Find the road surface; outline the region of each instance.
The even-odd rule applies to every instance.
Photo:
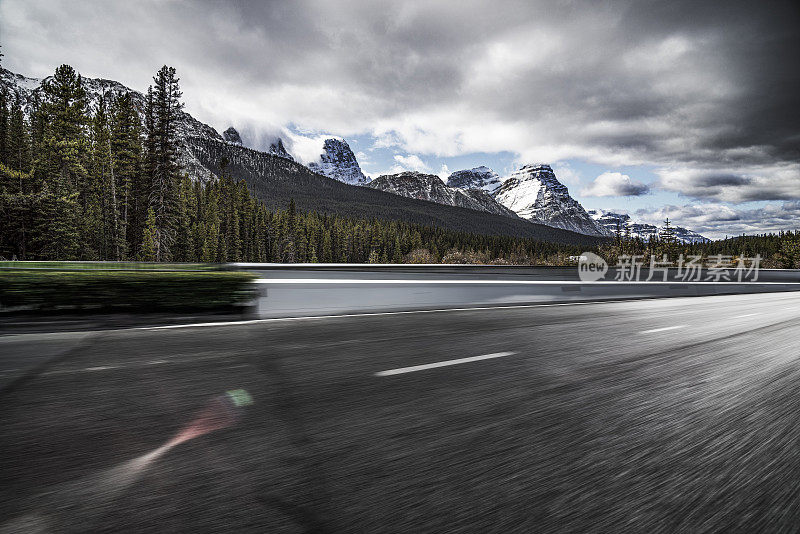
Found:
[[[800,522],[800,293],[777,293],[431,312],[395,313],[73,333],[7,335],[0,337],[0,373],[10,377],[0,396],[0,532],[556,532],[793,531]],[[159,449],[215,395],[243,388],[254,398],[237,423],[168,449]],[[38,357],[35,370],[19,371],[21,358]]]

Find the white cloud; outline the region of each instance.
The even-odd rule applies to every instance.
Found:
[[[789,3],[765,7],[753,2],[729,3],[723,11],[692,0],[655,3],[549,2],[545,0],[494,4],[470,0],[431,2],[327,2],[303,0],[277,4],[266,2],[110,2],[103,0],[1,0],[0,21],[5,67],[23,74],[43,77],[65,62],[86,76],[113,78],[144,91],[158,67],[165,63],[177,67],[188,113],[221,130],[232,124],[257,148],[278,130],[333,132],[345,138],[369,134],[376,136],[373,148],[396,148],[404,154],[439,157],[508,151],[521,162],[579,160],[615,167],[644,164],[663,167],[659,186],[697,198],[717,201],[780,200],[800,198],[798,140],[798,88],[794,56],[784,51],[797,48],[796,15]],[[288,136],[287,147],[303,162],[315,161],[321,150],[320,136]],[[598,193],[619,193],[619,188],[599,186]],[[394,162],[398,169],[415,169],[411,162]],[[567,183],[571,178],[565,171],[558,171]]]
[[[618,172],[605,172],[596,177],[590,186],[581,190],[581,195],[585,196],[606,197],[639,196],[649,193],[649,185],[633,180],[629,176]]]
[[[325,139],[336,138],[341,139],[340,137],[329,134],[324,134],[304,135],[288,131],[285,132],[286,146],[287,150],[297,159],[303,164],[307,164],[320,161],[320,157],[323,151],[323,147]]]
[[[405,156],[398,154],[393,156],[396,163],[393,167],[394,172],[412,171],[425,172],[431,171],[428,165],[420,159],[420,157],[414,154],[410,154]]]
[[[566,162],[558,162],[552,165],[552,168],[559,181],[570,186],[578,186],[581,182],[581,176],[580,172],[574,169]]]
[[[636,212],[636,219],[652,224],[660,225],[668,216],[674,224],[694,230],[707,237],[716,239],[743,234],[776,233],[782,230],[796,230],[800,228],[800,202],[773,203],[754,207],[734,207],[719,203],[697,203],[680,206],[670,205],[652,209],[641,209]]]

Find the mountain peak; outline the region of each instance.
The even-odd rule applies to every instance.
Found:
[[[269,149],[266,151],[270,154],[284,158],[289,160],[294,161],[294,159],[288,152],[285,148],[281,138],[279,136],[275,141],[271,143]]]
[[[515,172],[496,190],[495,197],[497,201],[522,217],[532,221],[589,235],[607,236],[611,234],[606,228],[591,218],[580,204],[570,196],[567,187],[558,181],[550,165],[538,163],[525,165]]]
[[[415,171],[406,171],[395,174],[380,176],[366,186],[410,198],[428,201],[451,206],[462,207],[509,217],[516,218],[515,214],[500,204],[487,192],[480,189],[462,189],[446,186],[439,176]]]
[[[612,234],[616,232],[618,224],[623,233],[627,227],[631,237],[640,239],[647,241],[652,238],[659,236],[663,228],[652,224],[637,222],[632,221],[631,217],[627,214],[604,210],[591,210],[586,212],[597,222],[609,230]],[[691,230],[678,226],[673,226],[673,232],[678,242],[685,243],[705,242],[709,241],[707,238]]]
[[[308,166],[312,171],[348,184],[355,185],[365,185],[370,181],[362,172],[354,154],[346,141],[341,139],[329,138],[324,141],[323,146],[323,151],[320,155],[320,161],[309,164]]]
[[[453,187],[461,189],[481,189],[490,193],[494,192],[499,188],[501,184],[499,175],[489,168],[485,166],[480,166],[470,169],[453,172],[448,178],[447,183],[448,187]]]
[[[243,144],[240,135],[236,129],[232,125],[222,133],[224,140],[230,143],[241,145]]]

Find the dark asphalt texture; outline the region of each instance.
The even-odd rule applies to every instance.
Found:
[[[47,362],[0,392],[0,532],[369,532],[797,532],[800,522],[800,294],[778,293],[354,317],[265,321],[242,325],[0,336],[0,373],[16,373],[21,357],[47,355]],[[168,441],[212,396],[244,387],[254,399],[237,424],[178,445],[147,464],[131,462]],[[390,376],[375,376],[381,371],[499,352],[514,352],[509,356]]]

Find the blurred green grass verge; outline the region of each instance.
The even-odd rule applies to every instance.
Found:
[[[14,313],[22,311],[49,312],[80,311],[92,312],[103,311],[137,312],[190,311],[216,311],[240,309],[254,297],[254,275],[246,272],[215,270],[198,271],[192,270],[162,271],[158,270],[103,270],[89,269],[72,271],[1,268],[0,273],[0,313]]]
[[[209,271],[231,270],[230,266],[226,264],[180,263],[117,262],[113,261],[0,261],[0,270],[43,270],[76,271],[94,270],[107,271]]]

